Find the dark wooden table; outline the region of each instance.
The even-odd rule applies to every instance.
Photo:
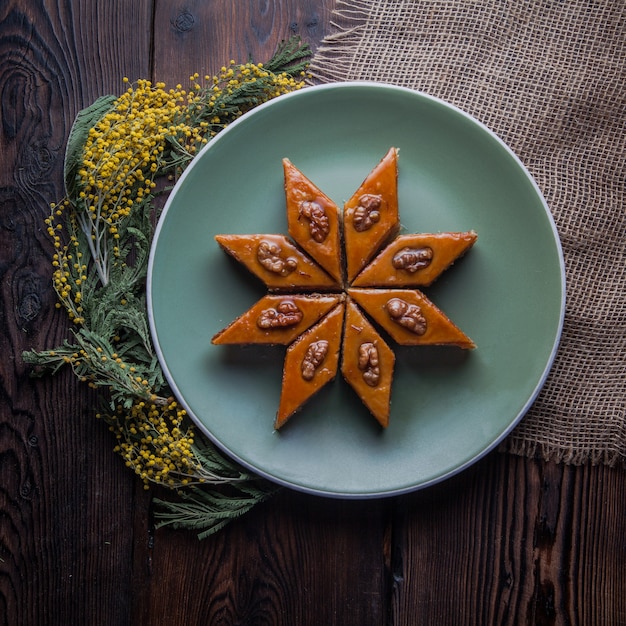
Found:
[[[66,317],[54,307],[49,258],[52,248],[42,224],[50,202],[61,198],[64,147],[74,115],[101,95],[122,91],[122,76],[184,83],[193,72],[214,74],[227,60],[268,59],[279,41],[297,32],[315,47],[330,30],[334,0],[188,0],[110,0],[3,0],[0,4],[0,96],[1,100],[0,267],[0,621],[11,626],[74,625],[139,625],[154,626],[258,624],[310,625],[439,624],[571,624],[585,626],[626,624],[626,474],[623,468],[562,466],[494,452],[462,474],[442,484],[411,495],[376,501],[327,500],[286,490],[215,536],[200,543],[192,533],[153,529],[150,495],[116,455],[106,426],[93,418],[97,396],[68,372],[34,381],[21,358],[22,350],[57,346],[68,333]]]

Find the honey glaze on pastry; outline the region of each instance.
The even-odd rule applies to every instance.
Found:
[[[472,247],[478,236],[473,230],[467,232],[449,232],[433,234],[411,234],[398,236],[368,264],[351,284],[356,287],[421,287],[430,285],[449,267]]]
[[[216,235],[219,245],[265,284],[269,293],[213,338],[213,344],[276,344],[286,346],[280,401],[274,424],[276,430],[282,429],[295,413],[321,389],[335,378],[338,370],[383,429],[389,426],[395,355],[386,338],[404,346],[447,345],[467,349],[475,349],[475,343],[417,288],[428,286],[473,246],[478,237],[474,231],[398,235],[400,221],[397,195],[398,149],[391,148],[344,205],[342,217],[335,203],[287,159],[283,159],[284,181],[289,238],[283,235]]]
[[[341,228],[339,210],[336,204],[286,158],[283,161],[287,219],[289,234],[300,247],[315,259],[330,275],[338,283],[342,281]]]
[[[322,320],[299,336],[288,348],[284,363],[280,403],[274,426],[278,429],[315,394],[336,376],[339,360],[345,304],[341,303],[325,316]]]
[[[322,291],[337,290],[339,286],[337,281],[333,279],[317,264],[297,247],[284,235],[268,234],[255,234],[251,235],[216,235],[215,239],[225,252],[232,256],[265,284],[270,291]]]
[[[341,371],[344,378],[357,394],[361,400],[383,428],[389,425],[391,392],[395,359],[394,353],[374,327],[363,314],[355,303],[348,298],[343,342]]]
[[[348,290],[349,296],[356,301],[373,320],[377,323],[400,345],[452,345],[466,349],[476,348],[474,342],[461,330],[419,290],[383,289],[364,289],[354,288]]]
[[[350,283],[388,239],[396,234],[399,228],[399,221],[397,187],[398,168],[397,164],[398,152],[396,148],[391,148],[376,167],[369,174],[358,189],[344,205],[343,227],[346,262],[347,279]]]
[[[297,294],[287,294],[283,295],[266,295],[243,314],[212,338],[212,344],[257,344],[288,345],[320,319],[343,299],[342,294],[325,295],[313,294],[309,295]]]

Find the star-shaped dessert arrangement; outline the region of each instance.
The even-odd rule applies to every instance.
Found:
[[[278,430],[317,392],[336,377],[339,371],[380,425],[386,429],[389,423],[395,356],[387,338],[402,346],[451,345],[473,350],[475,343],[418,289],[428,286],[473,245],[477,238],[475,231],[426,234],[400,234],[397,184],[398,174],[398,149],[391,148],[344,205],[343,210],[287,159],[283,159],[288,236],[277,234],[222,234],[215,237],[220,246],[265,284],[269,293],[212,338],[212,344],[270,344],[287,346],[283,372],[281,396],[274,426]]]

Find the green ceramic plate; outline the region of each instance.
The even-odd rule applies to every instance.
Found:
[[[200,153],[173,190],[160,220],[152,249],[148,280],[148,303],[152,333],[160,360],[174,391],[200,429],[220,448],[256,473],[298,490],[327,496],[362,498],[397,494],[428,486],[464,469],[497,445],[521,419],[540,390],[554,357],[561,331],[565,297],[563,260],[556,230],[540,190],[517,158],[491,131],[461,111],[433,97],[402,88],[372,83],[342,83],[304,89],[262,105],[227,128]],[[391,146],[399,147],[399,198],[401,218],[405,233],[476,230],[480,236],[474,248],[425,291],[479,346],[471,353],[451,348],[398,348],[389,427],[383,431],[340,377],[323,389],[279,433],[272,429],[280,394],[284,348],[213,346],[210,338],[265,294],[264,287],[223,253],[212,237],[220,233],[287,233],[281,158],[287,157],[341,206]]]

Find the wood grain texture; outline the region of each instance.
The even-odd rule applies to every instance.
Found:
[[[185,84],[191,74],[197,72],[201,75],[214,75],[232,59],[239,63],[251,59],[257,62],[270,58],[280,41],[297,34],[314,48],[329,31],[330,14],[335,0],[238,0],[234,3],[230,0],[196,0],[184,1],[156,0],[154,35],[154,76],[160,80],[164,76]]]
[[[400,500],[394,525],[395,583],[393,624],[412,624],[411,607],[419,606],[423,623],[452,624],[529,624],[552,625],[575,624],[626,624],[626,604],[623,575],[626,552],[624,505],[626,493],[623,470],[604,467],[568,467],[494,453],[463,474],[434,489]]]
[[[327,500],[285,491],[274,499],[262,505],[223,532],[198,544],[192,535],[163,530],[156,533],[151,558],[151,581],[137,608],[134,622],[157,625],[174,624],[324,624],[343,623],[347,614],[354,624],[384,623],[386,609],[385,545],[388,519],[385,504]],[[158,593],[165,585],[169,590],[167,594]]]
[[[150,497],[114,453],[106,427],[93,418],[97,398],[67,372],[52,378],[32,379],[20,356],[24,349],[56,346],[69,333],[65,318],[54,307],[49,258],[52,248],[42,225],[50,202],[62,197],[62,162],[65,142],[75,113],[101,95],[120,92],[122,76],[185,83],[192,72],[215,74],[227,60],[268,59],[279,41],[297,32],[314,46],[331,31],[330,16],[336,0],[237,0],[29,1],[10,0],[0,5],[0,580],[0,624],[27,626],[82,624],[173,626],[185,625],[396,625],[431,624],[626,625],[626,474],[623,468],[561,466],[494,452],[462,474],[422,492],[380,501],[342,502],[285,491],[213,537],[199,543],[194,534],[153,528]]]
[[[66,372],[53,379],[33,380],[21,358],[22,350],[55,346],[67,336],[68,326],[64,315],[54,309],[55,298],[51,285],[51,246],[43,224],[51,203],[63,197],[62,174],[65,141],[76,113],[99,95],[120,90],[122,74],[149,71],[150,31],[135,35],[132,22],[150,23],[151,3],[134,1],[127,11],[116,11],[112,3],[68,2],[3,2],[0,6],[0,77],[2,178],[0,184],[0,401],[0,622],[10,624],[92,623],[95,615],[105,623],[125,623],[130,611],[132,534],[128,533],[136,483],[112,453],[109,432],[94,419],[95,396]]]

